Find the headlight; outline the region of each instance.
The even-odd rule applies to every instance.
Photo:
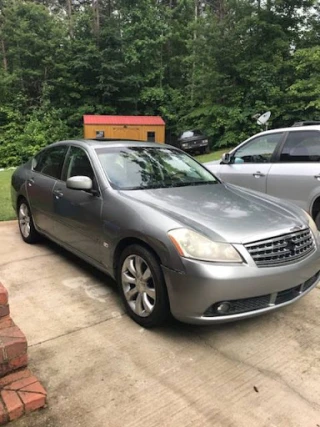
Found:
[[[201,141],[204,143],[208,143],[208,139],[205,139]]]
[[[244,261],[234,247],[230,244],[226,243],[214,242],[200,234],[189,229],[183,228],[170,230],[168,234],[170,238],[180,255],[184,257],[189,258],[206,261],[218,262],[241,263]]]
[[[305,213],[307,217],[309,225],[310,228],[316,239],[319,235],[319,230],[318,230],[316,225],[314,221],[310,215],[305,211]]]

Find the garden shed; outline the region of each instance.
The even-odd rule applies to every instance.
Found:
[[[165,123],[161,117],[157,116],[128,116],[106,115],[83,115],[84,125],[84,139],[99,138],[109,138],[135,140],[148,141],[153,142],[164,143],[165,135]]]

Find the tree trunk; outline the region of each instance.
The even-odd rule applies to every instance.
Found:
[[[67,0],[67,11],[69,22],[69,34],[72,39],[74,37],[73,26],[72,6],[72,0]]]
[[[93,24],[94,34],[98,37],[99,37],[100,29],[100,17],[99,4],[99,0],[93,0],[92,3],[93,11],[94,15],[93,20]]]
[[[6,52],[5,43],[3,39],[1,39],[1,49],[3,60],[3,67],[5,72],[7,72],[8,68],[8,65]]]
[[[191,87],[191,102],[193,106],[194,100],[194,88],[195,68],[195,53],[196,49],[195,48],[195,44],[197,37],[196,27],[193,34],[193,44],[194,42],[193,51],[193,61],[192,68]],[[199,0],[194,0],[194,20],[195,24],[196,24],[198,20],[198,16]]]

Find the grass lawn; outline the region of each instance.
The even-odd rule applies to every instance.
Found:
[[[212,152],[208,154],[201,155],[195,156],[196,160],[202,163],[208,162],[221,159],[222,154],[230,151],[232,149],[230,148],[225,148],[220,150]]]
[[[14,170],[5,170],[0,172],[0,221],[11,220],[15,218],[16,216],[11,205],[10,184],[11,180],[11,176]],[[229,151],[226,148],[221,150],[210,153],[211,154],[200,155],[195,158],[199,161],[203,163],[211,161],[220,159],[223,153]]]
[[[11,181],[11,176],[14,170],[8,170],[0,171],[0,221],[9,220],[13,219],[16,217],[13,209],[11,205],[10,185]]]

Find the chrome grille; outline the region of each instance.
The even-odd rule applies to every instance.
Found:
[[[273,238],[250,243],[245,245],[246,248],[252,257],[258,267],[270,267],[293,262],[304,258],[310,254],[315,250],[315,246],[312,234],[309,228],[300,231],[283,235]]]

